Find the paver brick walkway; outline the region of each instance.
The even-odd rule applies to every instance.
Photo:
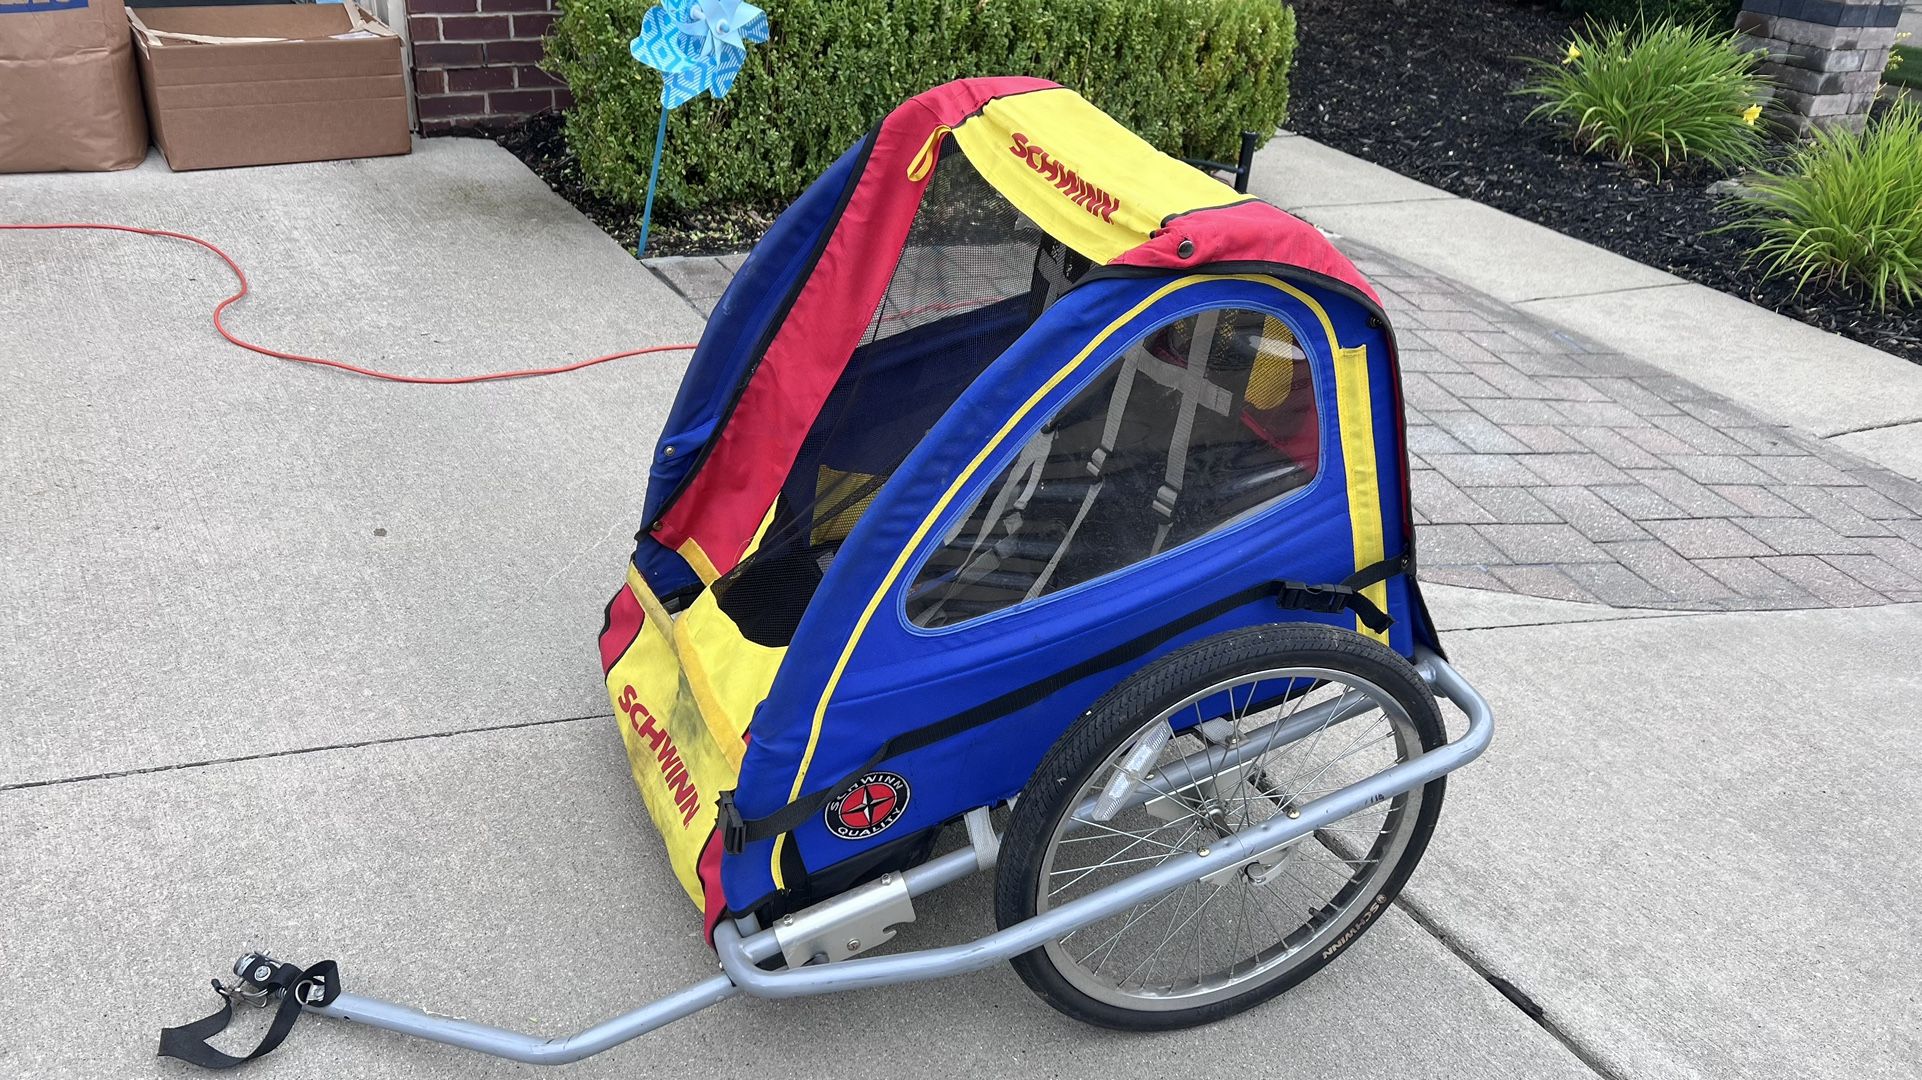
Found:
[[[1635,359],[1606,351],[1458,284],[1387,256],[1345,244],[1383,297],[1401,348],[1423,580],[1619,606],[1714,610],[1846,606],[1922,600],[1922,486]]]
[[[1922,601],[1922,486],[1635,359],[1610,353],[1450,280],[1345,240],[1342,244],[1379,291],[1397,332],[1404,378],[1421,577],[1427,581],[1623,607],[1717,610],[1835,607]],[[709,313],[740,259],[655,259],[649,266],[704,314]]]

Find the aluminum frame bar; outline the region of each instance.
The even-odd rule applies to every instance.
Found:
[[[1492,739],[1493,717],[1487,702],[1444,660],[1426,649],[1417,649],[1416,666],[1423,679],[1467,714],[1468,728],[1454,741],[1301,806],[1299,818],[1279,817],[1210,845],[1207,855],[1182,856],[1018,924],[965,944],[772,971],[758,965],[781,950],[772,930],[755,930],[752,921],[717,925],[713,941],[725,972],[566,1037],[547,1038],[466,1020],[429,1014],[417,1008],[345,992],[329,1005],[308,1011],[530,1064],[553,1065],[581,1060],[741,994],[770,998],[806,996],[947,977],[992,966],[1129,907],[1235,865],[1374,803],[1431,781],[1479,757]],[[973,874],[986,862],[971,845],[902,872],[910,895],[920,895]],[[1255,753],[1284,741],[1295,724],[1281,721],[1269,737],[1248,740],[1239,748],[1216,748],[1226,755]],[[1184,760],[1198,774],[1231,766],[1237,759],[1226,756],[1215,766],[1211,750]]]

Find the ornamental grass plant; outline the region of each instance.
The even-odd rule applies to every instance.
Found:
[[[1693,161],[1728,170],[1750,165],[1761,157],[1765,140],[1758,126],[1765,84],[1755,70],[1761,55],[1738,50],[1733,35],[1701,22],[1592,26],[1574,32],[1560,61],[1535,60],[1536,74],[1520,92],[1542,100],[1531,114],[1562,126],[1582,152],[1602,154],[1624,164],[1645,166],[1657,172]]]
[[[1794,278],[1798,291],[1811,285],[1828,286],[1867,297],[1878,307],[1916,307],[1922,299],[1922,105],[1898,102],[1860,133],[1839,129],[1819,130],[1812,142],[1792,153],[1781,170],[1764,172],[1745,180],[1734,228],[1750,229],[1760,238],[1751,251],[1767,275]]]

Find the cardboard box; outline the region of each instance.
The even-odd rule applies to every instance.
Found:
[[[353,4],[129,8],[149,117],[155,138],[172,169],[183,170],[402,154],[411,150],[401,42],[394,32]]]
[[[148,154],[147,125],[140,101],[140,84],[121,0],[0,0],[0,172],[127,169],[138,165]]]

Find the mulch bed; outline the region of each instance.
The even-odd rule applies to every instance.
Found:
[[[1288,128],[1356,156],[1814,325],[1922,364],[1922,311],[1879,311],[1860,298],[1812,288],[1797,296],[1790,282],[1764,279],[1747,260],[1748,237],[1741,231],[1716,232],[1729,223],[1724,197],[1707,191],[1724,174],[1703,169],[1665,174],[1659,178],[1581,154],[1550,124],[1527,119],[1535,100],[1515,95],[1530,71],[1521,57],[1559,57],[1575,17],[1542,4],[1496,0],[1294,0],[1300,35]]]
[[[1522,57],[1558,57],[1575,17],[1536,0],[1293,0],[1300,28],[1289,128],[1338,149],[1827,330],[1922,363],[1922,311],[1878,311],[1865,300],[1828,290],[1795,291],[1788,281],[1764,279],[1747,260],[1747,237],[1740,231],[1716,232],[1730,222],[1724,198],[1707,190],[1725,175],[1707,168],[1669,172],[1659,178],[1579,153],[1548,123],[1527,119],[1534,101],[1514,94],[1529,72]],[[549,112],[494,134],[494,138],[608,233],[632,250],[638,233],[639,212],[589,193],[562,135],[560,115]],[[648,247],[651,255],[728,253],[748,248],[764,231],[779,208],[732,208],[687,215],[657,212]]]
[[[488,134],[523,162],[554,190],[632,252],[637,242],[641,217],[640,211],[594,194],[584,184],[578,159],[566,145],[561,113],[551,112],[534,115],[514,125]],[[754,245],[780,209],[723,209],[683,215],[657,207],[649,238],[648,256],[722,254],[742,251]]]

